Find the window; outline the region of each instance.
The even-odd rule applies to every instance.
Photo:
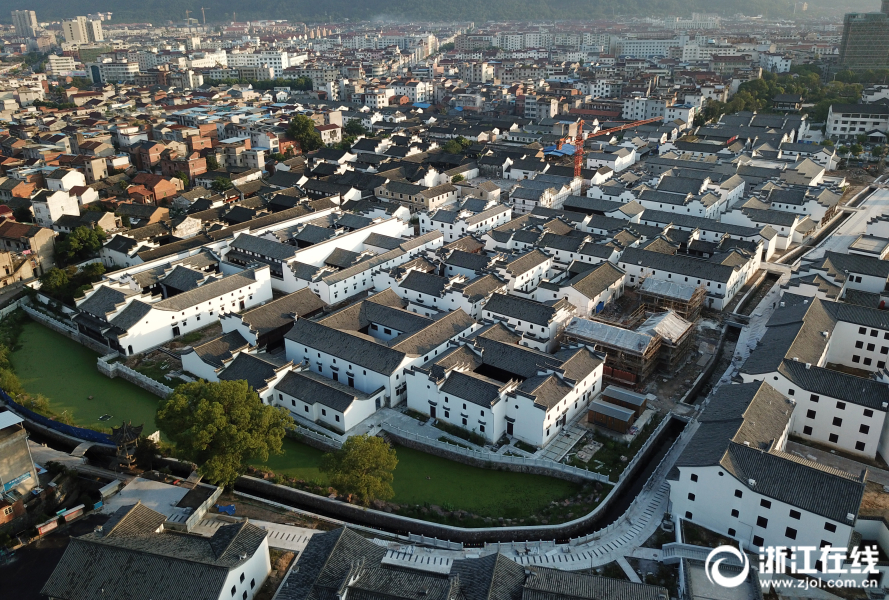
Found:
[[[841,427],[842,425],[842,418],[838,417],[834,417],[832,421],[832,425],[837,427]]]
[[[859,441],[857,441],[855,447],[856,451],[864,451],[866,446],[865,442]]]
[[[693,493],[689,493],[688,496],[688,500],[693,501],[695,500],[695,494]]]
[[[737,489],[736,488],[734,495],[734,496],[738,498],[742,498],[743,495],[741,490]]]
[[[326,409],[322,409],[322,416],[326,416]]]
[[[862,424],[861,426],[860,424],[859,432],[863,434],[868,434],[869,432],[869,425],[866,425]]]
[[[790,518],[797,520],[800,520],[801,516],[801,514],[799,511],[791,509],[789,513]]]
[[[479,428],[480,433],[484,433],[485,431],[485,425],[480,425]]]
[[[243,583],[245,579],[245,574],[243,573],[241,573],[239,580]]]
[[[340,417],[339,415],[335,415],[335,421],[338,422],[340,421]]]
[[[242,600],[247,600],[248,596],[248,594],[246,590],[245,590],[242,595]]]
[[[693,482],[697,482],[698,481],[698,477],[697,474],[691,474],[690,476],[690,480]]]
[[[764,544],[764,539],[760,536],[756,536],[755,534],[752,541],[754,546],[758,547],[762,547]]]
[[[309,412],[309,408],[308,405],[305,405],[304,407],[304,411],[307,412]]]
[[[832,523],[826,522],[823,529],[829,532],[834,533],[836,532],[836,525]]]
[[[875,349],[875,344],[871,343],[867,344],[867,350],[870,351],[874,351]]]
[[[236,591],[236,586],[233,586],[231,590],[231,596],[233,597],[235,595]]]
[[[255,579],[251,579],[251,581],[250,586],[252,590],[255,586]]]
[[[768,519],[764,517],[760,516],[757,517],[756,525],[761,528],[767,528],[768,523]]]
[[[860,327],[858,331],[859,334],[865,334],[867,333],[867,329],[863,327]]]
[[[793,528],[789,527],[787,527],[785,531],[785,537],[786,537],[792,540],[795,540],[797,536],[797,530]]]
[[[837,409],[841,410],[845,410],[846,406],[847,405],[843,402],[837,402],[836,407]]]
[[[859,355],[853,355],[852,360],[852,362],[857,363],[861,362],[859,361],[861,360]]]
[[[832,443],[838,443],[838,434],[830,434],[829,437],[829,441]]]
[[[769,500],[761,499],[760,504],[760,506],[764,508],[769,509],[771,508],[771,503]]]
[[[819,395],[812,394],[810,397],[810,401],[814,403],[818,403],[820,398]]]
[[[862,347],[863,349],[864,342],[862,341],[856,341],[855,344],[855,348],[861,349]]]
[[[732,509],[731,512],[731,516],[735,518],[738,518],[739,516],[739,511],[736,509]]]
[[[864,416],[869,418],[873,416],[873,411],[870,409],[864,409],[863,414]]]
[[[803,430],[804,435],[812,435],[812,432],[813,430],[811,426],[805,426],[804,425]]]
[[[870,366],[872,363],[872,359],[870,358],[865,358],[863,361],[864,365],[866,366]]]
[[[729,528],[727,531],[728,535],[734,537],[736,534],[736,532],[734,528]]]
[[[816,411],[812,410],[808,410],[806,414],[806,417],[809,419],[814,419],[816,416]]]
[[[465,426],[467,425],[467,420],[466,418],[462,418],[462,425]]]
[[[687,520],[691,520],[692,518],[692,514],[690,511],[686,511],[685,513],[685,517]]]

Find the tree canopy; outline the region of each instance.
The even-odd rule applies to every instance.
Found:
[[[322,148],[324,144],[319,133],[315,128],[315,124],[310,118],[303,115],[297,115],[291,122],[287,131],[288,136],[297,141],[300,145],[303,152],[309,152]]]
[[[89,257],[100,250],[105,240],[106,235],[102,228],[98,227],[94,229],[84,226],[79,226],[72,231],[66,236],[55,243],[55,249],[57,257],[66,264],[83,260]]]
[[[352,496],[360,503],[366,506],[375,500],[389,500],[395,495],[391,485],[394,478],[393,472],[398,464],[397,454],[384,439],[366,435],[348,437],[340,450],[325,455],[322,460],[321,471],[329,474],[331,485],[341,493]]]
[[[451,154],[458,154],[463,152],[467,148],[472,145],[471,141],[461,136],[458,137],[450,140],[448,140],[442,147],[443,152]]]
[[[41,285],[40,291],[70,305],[74,303],[74,298],[80,295],[85,290],[91,287],[92,283],[100,280],[105,272],[105,267],[101,262],[87,264],[79,270],[75,265],[64,268],[55,267],[48,270],[39,278]]]
[[[222,192],[229,189],[233,187],[231,179],[221,177],[217,177],[213,182],[211,186],[214,191],[218,192]]]
[[[344,134],[355,137],[363,135],[368,136],[372,133],[357,119],[352,119],[346,123],[343,129]]]
[[[175,444],[177,456],[197,464],[199,472],[210,481],[222,486],[231,487],[244,472],[248,461],[266,461],[270,454],[282,454],[282,443],[286,429],[292,425],[292,420],[285,410],[263,404],[257,394],[244,380],[212,382],[200,381],[180,385],[158,408],[156,421],[161,431]]]

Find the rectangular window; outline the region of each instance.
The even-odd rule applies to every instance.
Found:
[[[859,432],[863,434],[868,434],[869,432],[869,425],[862,424],[861,426],[860,424]]]
[[[852,362],[857,363],[858,363],[862,360],[861,359],[859,355],[853,355],[852,360]]]
[[[693,482],[697,482],[698,481],[698,477],[697,474],[691,474],[690,476],[690,480]]]
[[[692,514],[690,511],[686,511],[685,513],[685,517],[687,520],[691,520],[692,518]]]
[[[785,537],[786,537],[792,540],[795,540],[797,536],[797,530],[793,528],[789,527],[787,527],[785,531]]]
[[[741,490],[737,489],[736,489],[734,493],[734,496],[738,498],[742,498],[743,495]]]
[[[801,516],[801,514],[799,511],[791,509],[789,513],[790,518],[797,520],[800,520]]]
[[[768,523],[768,519],[764,517],[760,516],[757,517],[756,525],[761,528],[767,528]]]
[[[855,447],[856,451],[864,451],[866,446],[864,442],[860,441],[857,441]]]
[[[832,523],[826,522],[824,526],[824,529],[829,532],[834,533],[836,532],[836,525]]]
[[[842,425],[842,418],[838,417],[834,417],[832,421],[832,425],[837,427],[841,427]]]
[[[836,407],[837,409],[841,410],[845,410],[846,406],[847,405],[843,402],[837,402]]]
[[[806,417],[809,419],[814,419],[816,416],[816,411],[812,410],[808,410],[806,414]]]
[[[810,397],[810,401],[814,403],[818,403],[820,398],[819,395],[813,394]]]
[[[761,499],[760,504],[761,507],[769,509],[771,508],[771,503],[769,500]]]
[[[829,442],[832,443],[838,443],[838,434],[830,434],[829,437]]]
[[[731,516],[735,518],[738,518],[739,516],[739,511],[736,509],[732,509],[731,512]]]
[[[863,414],[864,416],[869,418],[873,416],[873,411],[870,409],[864,409]]]
[[[695,494],[693,493],[689,493],[688,496],[688,500],[693,501],[695,500]]]
[[[855,344],[855,348],[861,349],[862,347],[863,349],[864,342],[862,341],[856,341]]]
[[[727,531],[728,535],[734,537],[736,534],[736,530],[733,528],[729,528]]]
[[[804,426],[803,431],[804,435],[812,435],[813,429],[811,426]]]
[[[754,535],[752,541],[754,546],[762,548],[764,544],[764,539],[760,536]]]

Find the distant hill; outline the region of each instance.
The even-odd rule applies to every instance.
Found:
[[[113,22],[149,22],[160,26],[171,20],[182,21],[188,8],[192,17],[201,18],[201,6],[205,6],[208,23],[231,21],[233,10],[239,21],[250,19],[284,19],[310,22],[377,19],[384,21],[436,20],[440,21],[473,20],[480,23],[489,20],[584,20],[622,15],[652,16],[669,14],[690,16],[693,11],[730,15],[742,12],[747,15],[786,16],[792,14],[793,4],[791,0],[673,0],[364,0],[253,0],[249,2],[234,2],[227,0],[147,0],[128,2],[113,0],[7,0],[0,18],[6,22],[11,21],[9,11],[15,9],[36,10],[39,21],[52,20],[105,11],[113,11]],[[879,10],[879,2],[868,1],[866,10]],[[810,0],[810,5],[828,5],[828,1]],[[844,0],[857,5],[862,0]]]

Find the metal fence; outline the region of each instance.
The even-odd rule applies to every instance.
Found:
[[[16,413],[21,417],[69,436],[83,440],[101,444],[114,445],[110,438],[107,434],[102,433],[92,430],[68,425],[55,421],[28,409],[12,400],[3,390],[0,390],[0,397],[12,411]]]

